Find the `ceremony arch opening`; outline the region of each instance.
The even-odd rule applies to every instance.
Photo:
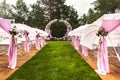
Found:
[[[48,37],[50,39],[56,38],[56,37],[63,40],[68,40],[70,38],[68,37],[68,33],[72,30],[72,27],[70,24],[67,20],[62,20],[62,19],[61,20],[55,19],[50,21],[49,23],[46,25],[45,30],[49,35]],[[60,33],[61,31],[57,31],[60,30],[60,28],[65,28],[66,30],[63,29],[64,30],[63,33],[61,33],[62,36],[59,36],[52,33],[52,32],[57,32]],[[58,22],[58,24],[60,24],[57,28],[54,27],[52,27],[54,25],[54,23],[57,23]],[[65,25],[65,27],[62,27],[62,24],[59,23],[63,23]],[[54,28],[59,30],[54,30]],[[51,30],[51,29],[53,29]],[[60,26],[60,27],[59,26]],[[66,28],[65,27],[66,27]],[[65,33],[64,33],[65,32]]]

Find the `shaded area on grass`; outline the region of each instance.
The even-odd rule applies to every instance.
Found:
[[[41,50],[30,60],[25,64],[11,76],[6,80],[101,80],[97,74],[94,71],[83,59],[71,45],[69,41],[49,41],[45,47]]]

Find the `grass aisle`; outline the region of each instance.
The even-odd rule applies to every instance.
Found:
[[[51,41],[40,51],[30,60],[25,64],[11,76],[7,79],[10,80],[100,80],[100,78],[98,76],[90,66],[88,66],[88,65],[76,51],[74,50],[69,41]]]

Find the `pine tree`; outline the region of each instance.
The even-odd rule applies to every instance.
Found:
[[[72,26],[73,29],[79,27],[80,25],[80,19],[78,18],[77,11],[74,10],[76,9],[72,8],[74,7],[68,6],[68,10],[65,10],[69,12],[68,15],[69,13],[68,17],[68,21]],[[67,16],[67,15],[66,14],[66,16]]]
[[[29,13],[28,8],[27,6],[23,0],[17,0],[15,7],[13,4],[14,12],[12,12],[12,16],[15,18],[15,22],[18,23],[26,23],[26,21],[28,18],[28,11]]]
[[[27,19],[27,24],[33,27],[39,28],[40,29],[44,29],[44,27],[46,23],[45,24],[46,20],[45,22],[44,9],[44,7],[42,5],[40,0],[37,0],[36,3],[32,4],[31,7],[31,11],[29,12],[28,21]]]
[[[10,13],[10,12],[12,9],[10,5],[6,3],[6,0],[2,0],[4,1],[0,3],[0,17],[7,18],[11,18],[12,17]]]
[[[119,5],[120,1],[120,0],[98,0],[94,2],[93,1],[93,5],[96,7],[94,8],[97,12],[98,10],[101,14],[110,13],[115,13],[116,8],[117,9],[120,9],[120,3]]]

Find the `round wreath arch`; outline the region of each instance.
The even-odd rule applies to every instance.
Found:
[[[51,24],[52,24],[58,21],[59,22],[61,22],[65,24],[67,28],[67,31],[65,35],[64,34],[64,38],[68,38],[68,33],[72,30],[72,26],[70,24],[67,20],[64,20],[60,19],[62,20],[55,19],[53,20],[52,20],[46,25],[45,30],[49,35],[50,38],[53,38],[51,34],[51,29],[50,31]]]

